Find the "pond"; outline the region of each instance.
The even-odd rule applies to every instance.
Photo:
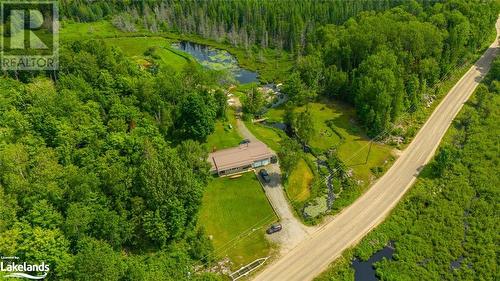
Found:
[[[234,76],[235,80],[242,84],[258,82],[258,73],[241,68],[238,63],[235,57],[225,50],[217,49],[209,46],[186,41],[172,44],[172,47],[187,53],[194,57],[200,64],[210,69],[217,70],[229,70]]]
[[[384,258],[391,260],[394,253],[394,249],[392,243],[388,243],[390,244],[373,254],[367,261],[361,261],[358,259],[354,260],[351,265],[355,271],[355,281],[376,281],[380,280],[376,277],[376,272],[374,267],[374,263],[380,261]]]

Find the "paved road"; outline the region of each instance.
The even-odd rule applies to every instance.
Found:
[[[286,197],[281,181],[281,172],[278,164],[272,164],[265,167],[271,178],[271,182],[264,185],[264,191],[273,208],[278,216],[283,227],[283,230],[277,233],[268,236],[268,239],[280,245],[280,251],[282,254],[291,250],[307,238],[309,234],[315,231],[315,228],[305,226],[295,217]],[[242,137],[248,139],[252,142],[259,141],[248,129],[242,120],[237,119],[237,128]],[[241,103],[237,97],[233,97],[232,100],[237,112],[241,112]]]
[[[381,223],[414,182],[421,167],[430,160],[451,122],[489,69],[490,64],[497,52],[499,42],[495,41],[480,59],[461,79],[450,91],[420,130],[412,142],[385,175],[378,180],[368,191],[331,221],[324,226],[295,248],[283,256],[255,277],[255,280],[274,281],[300,281],[311,280],[323,271],[346,249],[354,245],[374,227]],[[500,31],[500,19],[497,23],[497,35]]]

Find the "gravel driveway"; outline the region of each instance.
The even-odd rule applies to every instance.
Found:
[[[268,239],[280,245],[280,249],[281,253],[288,252],[301,242],[307,238],[309,234],[314,232],[315,228],[303,225],[294,215],[291,207],[289,204],[281,182],[281,171],[278,164],[272,164],[262,168],[267,170],[271,178],[271,182],[267,184],[261,180],[265,193],[268,199],[279,218],[283,227],[282,231],[275,233],[271,235],[267,235]],[[237,119],[237,127],[239,132],[243,138],[248,139],[252,142],[259,141],[248,129],[242,120]],[[231,97],[232,101],[236,109],[236,112],[241,112],[241,103],[237,97]]]
[[[270,183],[266,184],[261,180],[265,193],[273,208],[277,214],[283,227],[283,230],[268,236],[271,241],[278,243],[281,247],[280,249],[282,253],[287,252],[292,249],[302,241],[308,237],[310,233],[314,232],[315,228],[313,227],[308,227],[304,225],[294,216],[293,211],[287,200],[281,181],[281,172],[278,164],[272,164],[265,167],[271,178]]]

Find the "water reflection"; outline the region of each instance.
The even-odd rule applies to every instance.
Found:
[[[209,46],[185,41],[182,42],[173,44],[172,47],[176,49],[181,50],[191,55],[202,65],[210,69],[217,70],[226,70],[230,71],[238,82],[242,84],[256,82],[258,82],[258,73],[239,67],[238,63],[235,57],[228,52],[224,50],[213,48]]]
[[[380,280],[376,277],[376,272],[374,267],[374,263],[380,261],[384,258],[391,260],[394,253],[394,248],[391,242],[389,245],[380,250],[375,253],[366,261],[360,261],[359,259],[355,259],[352,263],[352,266],[355,270],[355,281],[376,281]]]

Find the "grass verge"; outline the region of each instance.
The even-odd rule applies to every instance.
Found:
[[[291,201],[300,203],[306,201],[310,196],[311,190],[310,190],[314,175],[309,166],[305,160],[301,158],[294,169],[291,173],[287,181],[286,186],[286,191],[288,196]]]

